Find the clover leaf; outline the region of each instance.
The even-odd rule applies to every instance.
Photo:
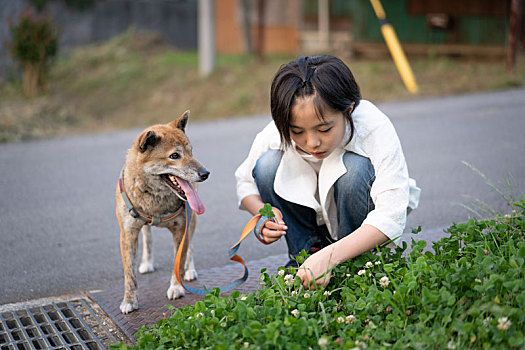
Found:
[[[263,216],[268,217],[266,218],[271,219],[275,217],[275,216],[273,212],[271,204],[267,203],[259,210],[259,213]]]

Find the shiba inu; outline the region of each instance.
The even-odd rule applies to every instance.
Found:
[[[193,157],[191,144],[185,132],[190,111],[186,111],[178,119],[167,124],[155,125],[147,128],[138,135],[128,152],[116,191],[116,213],[120,228],[120,246],[125,279],[124,297],[120,306],[121,312],[126,314],[138,308],[136,269],[136,260],[139,232],[143,233],[143,254],[139,272],[144,273],[153,271],[153,261],[151,249],[151,240],[150,225],[165,227],[171,231],[176,252],[185,231],[186,214],[184,207],[185,202],[191,207],[190,226],[187,233],[189,244],[186,244],[182,253],[181,274],[187,281],[197,278],[197,273],[194,267],[191,239],[196,228],[196,214],[202,214],[205,209],[197,193],[196,182],[201,182],[207,179],[210,173]],[[184,295],[184,290],[177,280],[173,270],[167,294],[168,299],[175,299]]]

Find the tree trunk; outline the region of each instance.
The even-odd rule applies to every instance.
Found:
[[[258,21],[257,26],[256,55],[259,62],[264,62],[264,42],[265,20],[265,0],[257,0],[257,11]]]
[[[240,3],[240,10],[241,20],[242,24],[243,38],[245,53],[250,55],[253,53],[252,42],[251,21],[250,0],[240,0],[239,5]]]
[[[39,75],[39,71],[36,64],[26,63],[23,69],[23,90],[26,96],[30,98],[34,98],[38,95]]]

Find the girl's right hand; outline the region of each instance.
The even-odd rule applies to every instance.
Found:
[[[273,207],[273,211],[275,215],[275,222],[270,220],[266,222],[261,232],[260,236],[263,241],[269,244],[274,242],[278,240],[286,234],[287,227],[284,223],[281,212]]]

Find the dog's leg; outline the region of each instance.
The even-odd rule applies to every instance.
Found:
[[[197,215],[192,211],[191,219],[191,223],[188,234],[187,243],[188,249],[186,253],[186,258],[184,268],[185,268],[185,272],[183,277],[185,281],[189,281],[197,279],[198,275],[196,270],[194,266],[193,251],[193,235],[194,235],[197,223]]]
[[[194,280],[198,278],[198,274],[194,266],[193,251],[193,246],[192,242],[189,242],[188,247],[185,265],[184,268],[185,269],[184,278],[185,281],[190,281]]]
[[[154,270],[152,250],[152,238],[150,226],[144,225],[141,231],[142,233],[143,250],[141,263],[139,267],[139,273],[143,274],[155,271]]]
[[[189,230],[187,233],[188,237],[181,256],[180,269],[180,275],[186,279],[185,268],[186,270],[188,253],[191,240],[195,231],[196,223],[197,220],[196,215],[192,210],[191,214],[191,218]],[[175,270],[175,266],[174,266],[171,277],[170,286],[167,292],[168,299],[175,299],[184,296],[185,292],[184,288],[179,283],[176,277]],[[169,228],[172,233],[173,237],[175,256],[176,256],[178,252],[178,248],[182,240],[184,233],[184,227],[181,225],[175,225]]]
[[[171,300],[176,299],[185,295],[185,291],[178,281],[176,277],[175,270],[175,265],[174,267],[170,282],[170,286],[167,291],[167,297]],[[176,256],[178,251],[178,247],[181,241],[183,233],[179,230],[170,228],[170,231],[172,231],[173,237],[175,256]],[[182,253],[180,265],[180,273],[183,277],[186,263],[186,253],[188,249],[188,245],[186,244]]]
[[[121,228],[120,245],[125,278],[124,293],[124,297],[120,306],[121,312],[126,314],[138,308],[137,288],[136,271],[136,260],[138,245],[138,239],[140,227],[129,227],[124,230],[124,225],[120,223]]]

